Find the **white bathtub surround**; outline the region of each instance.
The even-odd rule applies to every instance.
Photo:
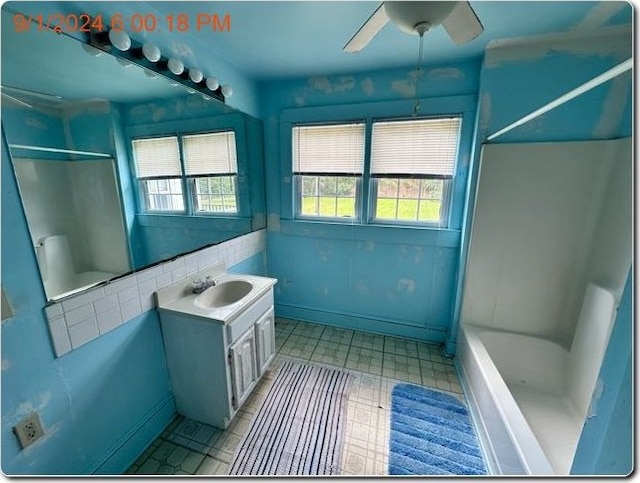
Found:
[[[48,306],[44,308],[48,322],[56,356],[59,357],[97,338],[155,307],[154,293],[159,289],[188,278],[199,271],[222,262],[229,268],[266,249],[266,231],[263,229],[198,251],[125,276]]]
[[[500,474],[568,475],[592,400],[598,397],[594,392],[614,319],[614,310],[620,298],[632,260],[632,160],[630,139],[605,141],[563,142],[484,145],[462,296],[457,362],[492,472]]]
[[[615,317],[614,297],[610,292],[590,283],[586,292],[574,339],[569,350],[551,340],[470,325],[463,325],[458,357],[461,375],[471,397],[472,405],[493,471],[504,474],[568,475],[584,423],[589,414],[589,409]]]
[[[631,262],[633,248],[632,233],[632,159],[630,138],[607,141],[558,142],[485,145],[483,149],[462,298],[460,321],[555,340],[568,346],[572,341],[587,283],[594,282],[612,290],[617,301],[622,292]]]

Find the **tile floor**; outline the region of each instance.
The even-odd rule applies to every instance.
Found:
[[[126,474],[151,475],[225,475],[237,446],[247,432],[252,419],[269,389],[280,365],[286,360],[306,361],[321,365],[339,366],[355,375],[348,406],[345,443],[342,461],[342,474],[347,475],[387,475],[391,390],[397,382],[409,382],[443,390],[463,399],[462,391],[452,359],[444,356],[441,347],[399,338],[384,336],[279,318],[276,318],[276,344],[278,354],[268,371],[225,431],[179,416],[174,419],[163,432],[127,470]]]

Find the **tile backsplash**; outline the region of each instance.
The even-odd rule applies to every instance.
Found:
[[[154,295],[157,290],[184,279],[219,262],[224,262],[227,269],[266,249],[266,230],[263,229],[175,259],[125,276],[59,302],[46,306],[44,310],[47,318],[56,356],[59,357],[99,337],[155,307]]]

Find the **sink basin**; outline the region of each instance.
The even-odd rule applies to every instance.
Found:
[[[251,282],[243,280],[230,280],[216,285],[207,289],[195,298],[194,303],[200,307],[205,308],[215,308],[230,305],[240,300],[248,294],[254,286]]]

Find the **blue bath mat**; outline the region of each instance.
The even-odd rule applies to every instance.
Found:
[[[479,444],[472,424],[466,406],[453,396],[437,391],[409,384],[397,384],[392,391],[392,403],[389,466],[389,475],[486,475],[486,470]]]

